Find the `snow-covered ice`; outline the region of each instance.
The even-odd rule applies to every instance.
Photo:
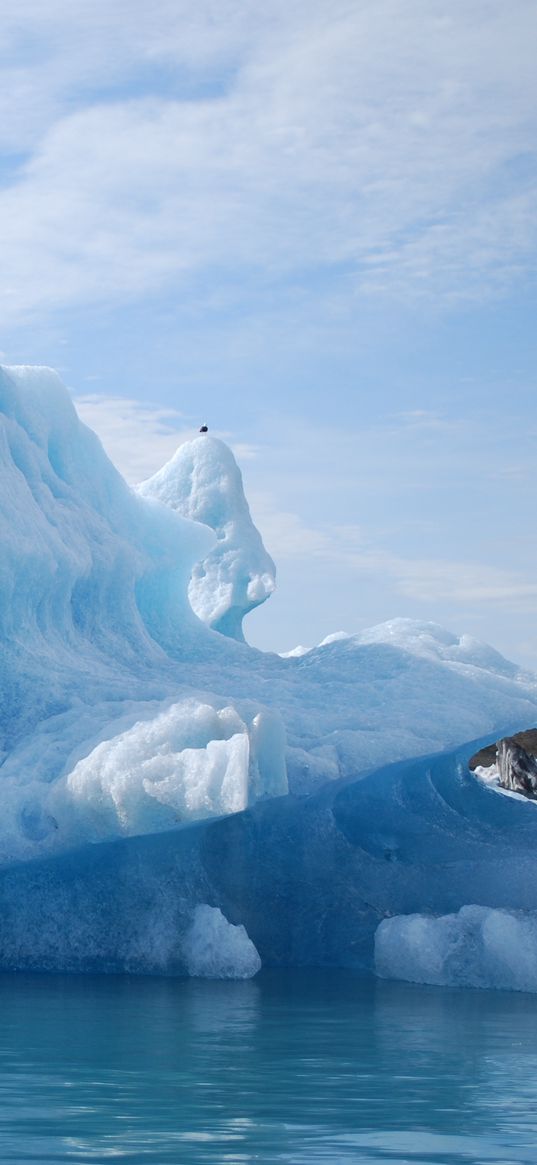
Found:
[[[160,473],[132,491],[105,455],[97,437],[79,421],[69,394],[50,369],[0,369],[0,789],[0,961],[5,965],[179,969],[179,941],[197,906],[208,903],[245,925],[264,962],[329,962],[371,965],[373,932],[385,913],[449,912],[473,902],[492,908],[537,909],[532,892],[535,812],[515,798],[498,797],[473,775],[464,780],[453,756],[439,766],[427,756],[469,741],[498,739],[537,722],[537,680],[483,644],[426,622],[397,619],[357,634],[334,633],[317,646],[281,656],[257,651],[242,641],[241,619],[274,588],[274,567],[250,518],[236,461],[223,443],[207,435],[186,444]],[[464,876],[451,866],[447,896],[444,873],[431,872],[453,852],[462,869],[474,847],[473,899],[466,897]],[[499,879],[489,858],[491,830],[509,866]]]

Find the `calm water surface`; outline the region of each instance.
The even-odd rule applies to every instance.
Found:
[[[514,1165],[537,1162],[537,996],[444,990],[360,980],[349,973],[265,972],[247,984],[104,977],[0,976],[0,1162],[4,1165],[106,1162],[190,1165],[194,1163],[332,1163],[449,1165],[459,1163]]]

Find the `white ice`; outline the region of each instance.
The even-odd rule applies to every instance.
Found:
[[[180,446],[171,460],[151,478],[138,487],[141,496],[158,499],[185,517],[205,524],[215,531],[217,540],[207,556],[194,566],[188,589],[189,600],[196,614],[213,629],[238,640],[243,641],[242,621],[245,615],[266,600],[275,588],[275,567],[252,520],[244,493],[241,473],[230,449],[220,440],[207,434]]]
[[[203,904],[195,908],[193,919],[183,939],[181,951],[188,973],[192,977],[199,977],[211,979],[245,979],[253,977],[261,968],[261,960],[255,946],[249,937],[243,925],[234,925],[229,922],[218,908]]]
[[[309,793],[338,778],[351,778],[386,763],[439,750],[490,733],[491,739],[536,722],[537,678],[519,671],[490,648],[427,623],[397,619],[354,636],[339,631],[317,647],[287,658],[254,650],[236,639],[244,612],[268,594],[273,582],[272,565],[250,520],[235,459],[223,443],[205,435],[183,447],[169,465],[138,492],[130,489],[109,461],[95,435],[79,421],[68,392],[50,369],[0,369],[0,776],[1,782],[0,865],[101,840],[154,832],[245,809],[260,798]],[[229,634],[218,634],[195,615],[187,596],[193,570],[207,600],[203,617]],[[166,495],[166,504],[151,495],[158,487]],[[182,506],[196,521],[178,512]]]
[[[401,915],[383,920],[378,927],[375,938],[375,968],[378,975],[385,978],[448,986],[464,986],[537,992],[537,914],[496,909],[475,905],[466,905],[456,913],[435,917],[423,914]]]

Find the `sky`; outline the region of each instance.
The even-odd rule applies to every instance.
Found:
[[[150,475],[203,423],[231,444],[241,465],[252,514],[278,567],[278,592],[246,622],[247,638],[264,649],[283,650],[399,616],[430,620],[483,639],[526,667],[537,668],[537,551],[535,546],[537,161],[537,6],[530,0],[301,0],[143,0],[3,0],[0,33],[0,358],[5,364],[34,363],[55,366],[115,463],[132,483]]]

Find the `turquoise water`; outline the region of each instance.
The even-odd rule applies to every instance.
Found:
[[[434,1165],[537,1162],[537,997],[504,993],[445,990],[361,980],[346,972],[265,972],[246,984],[106,977],[0,976],[0,1162],[55,1165],[65,1162],[176,1163],[264,1163]]]

